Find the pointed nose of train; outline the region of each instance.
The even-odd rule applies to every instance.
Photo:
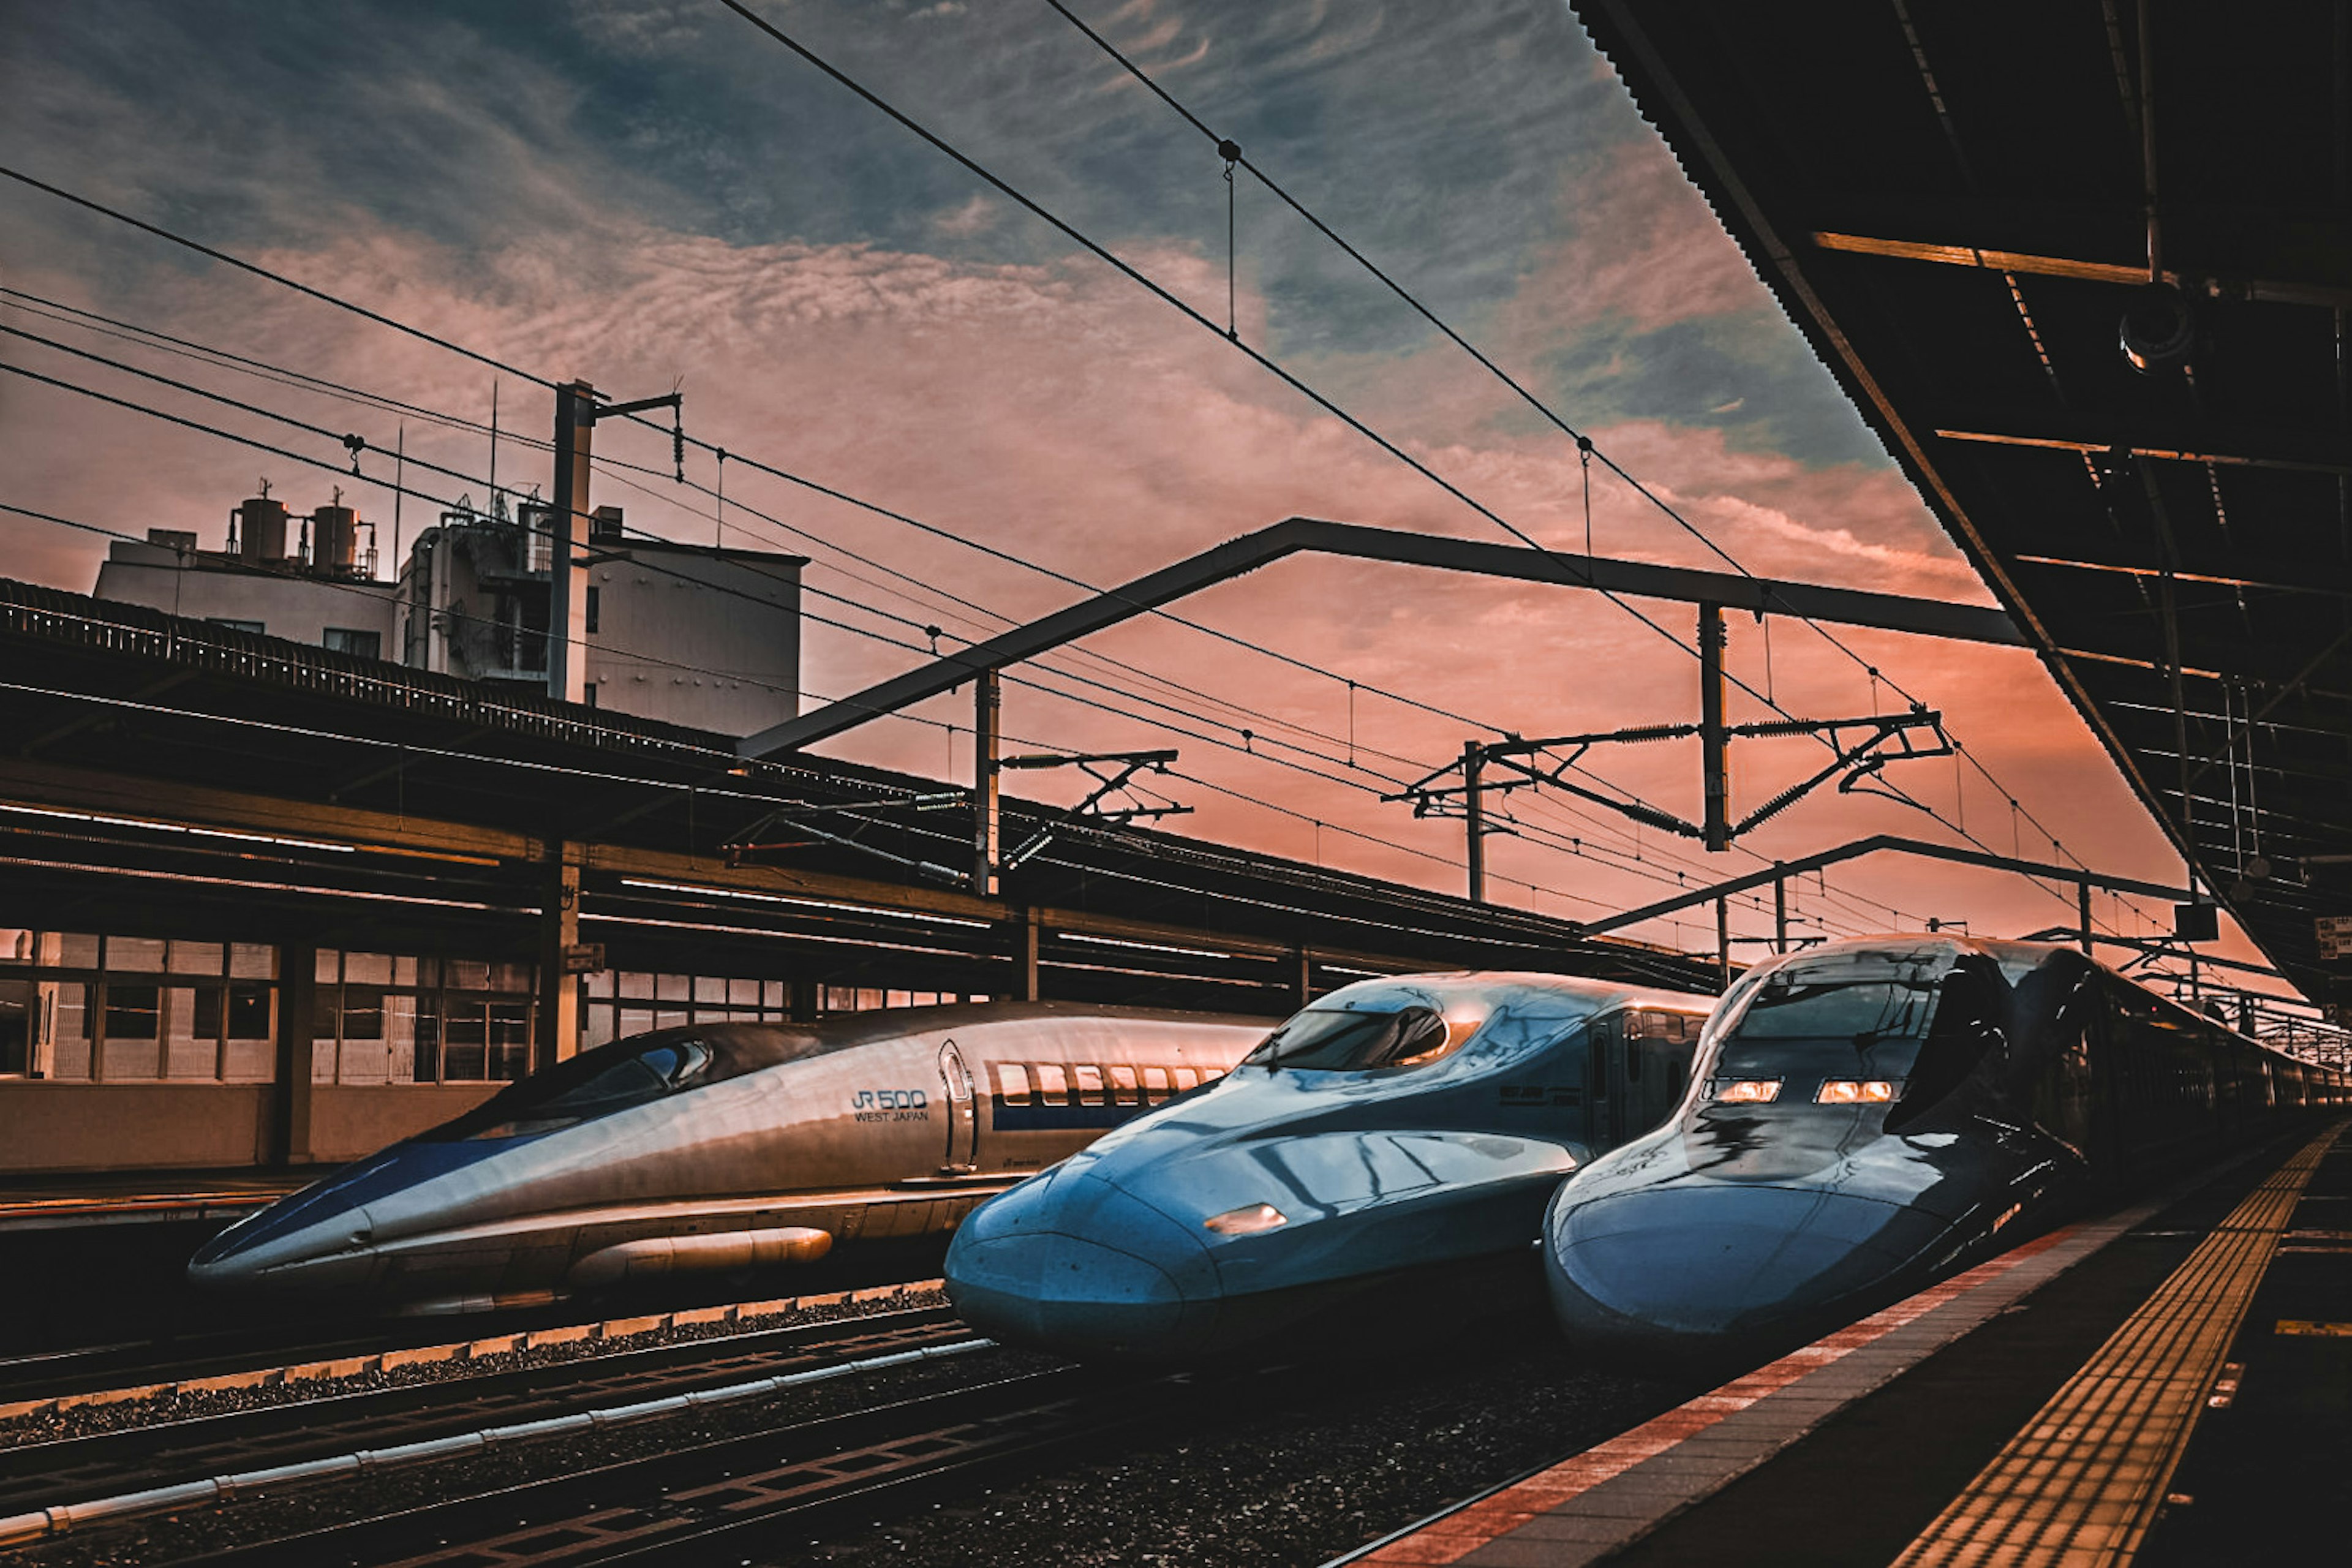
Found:
[[[373,1238],[373,1225],[365,1206],[343,1201],[334,1193],[302,1194],[256,1214],[215,1236],[195,1253],[188,1267],[188,1279],[200,1288],[232,1290],[262,1284],[328,1289],[365,1284],[373,1264],[367,1249]]]
[[[1729,1356],[1816,1333],[1846,1317],[1941,1235],[1943,1222],[1913,1207],[1830,1191],[1712,1183],[1611,1194],[1579,1202],[1564,1188],[1546,1230],[1545,1266],[1554,1310],[1572,1342],[1647,1355],[1688,1352]]]
[[[976,1329],[1004,1342],[1036,1346],[1065,1354],[1134,1360],[1179,1358],[1205,1343],[1215,1321],[1219,1279],[1205,1246],[1188,1228],[1110,1184],[1065,1168],[1021,1184],[976,1211],[956,1233],[945,1264],[947,1291],[961,1315]]]
[[[200,1287],[227,1290],[259,1285],[338,1291],[369,1284],[380,1265],[376,1212],[389,1200],[437,1178],[483,1163],[499,1152],[500,1144],[478,1142],[399,1143],[292,1194],[220,1232],[195,1253],[187,1269],[190,1280]]]

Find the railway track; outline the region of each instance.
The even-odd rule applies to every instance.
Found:
[[[77,1500],[107,1497],[189,1479],[287,1465],[317,1456],[425,1441],[438,1436],[654,1400],[937,1345],[971,1337],[946,1309],[918,1309],[608,1352],[569,1363],[457,1375],[387,1388],[324,1387],[319,1396],[207,1415],[171,1417],[87,1436],[22,1444],[6,1449],[6,1474],[0,1477],[0,1516],[33,1511]]]
[[[1023,1373],[837,1415],[407,1508],[194,1555],[151,1559],[191,1568],[313,1568],[338,1563],[364,1568],[586,1568],[589,1564],[703,1562],[779,1545],[853,1510],[862,1519],[877,1505],[903,1510],[937,1493],[961,1491],[1152,1418],[1186,1389],[1183,1381],[1066,1366]]]

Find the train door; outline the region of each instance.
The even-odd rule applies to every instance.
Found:
[[[939,1068],[944,1089],[944,1103],[947,1126],[942,1170],[950,1173],[968,1172],[977,1167],[977,1121],[973,1078],[962,1053],[951,1038],[942,1043],[939,1055]]]
[[[1614,1148],[1622,1139],[1619,1067],[1630,1013],[1611,1013],[1595,1019],[1589,1031],[1590,1052],[1585,1079],[1591,1142],[1596,1152]]]
[[[1627,1014],[1623,1058],[1622,1092],[1627,1136],[1637,1136],[1663,1123],[1678,1103],[1685,1083],[1699,1021],[1661,1010]]]

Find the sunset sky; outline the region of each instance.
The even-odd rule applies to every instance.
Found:
[[[621,398],[682,389],[691,434],[1003,552],[1011,563],[730,463],[725,491],[804,535],[729,508],[726,542],[810,554],[811,613],[862,629],[807,626],[804,707],[911,665],[929,624],[980,637],[1080,594],[1020,562],[1104,586],[1296,513],[1508,543],[1504,531],[711,0],[476,5],[0,0],[0,162],[555,380],[581,376]],[[1990,599],[1557,0],[1423,5],[1072,0],[1074,8],[1194,112],[1744,565],[1759,574],[1988,604]],[[1004,719],[1016,749],[1181,747],[1178,832],[1459,892],[1462,830],[1377,798],[1484,738],[1696,719],[1689,607],[1636,601],[1672,641],[1597,595],[1303,558],[1201,595],[1180,613],[1299,663],[1148,618],[1013,674]],[[2000,784],[1948,757],[1887,774],[1943,819],[1891,800],[1821,793],[1720,856],[1559,796],[1511,798],[1521,833],[1489,840],[1497,900],[1582,919],[1881,831],[1984,846],[2169,882],[2182,868],[2037,661],[2025,654],[1841,629],[1852,659],[1801,622],[1732,623],[1732,670],[1800,716],[1852,716],[1925,700]],[[774,24],[1222,325],[1226,312],[1226,190],[1214,148],[1046,5],[763,0]],[[1530,535],[1581,551],[1587,526],[1576,447],[1243,174],[1238,177],[1238,335]],[[10,183],[0,187],[0,262],[6,287],[478,422],[490,414],[493,372]],[[299,510],[324,502],[334,478],[15,377],[0,377],[0,500],[123,531],[185,527],[219,548],[226,512],[265,473]],[[1879,858],[1801,885],[1802,931],[1846,934],[1942,918],[1998,936],[2073,922],[2073,897],[2014,877]],[[0,320],[393,447],[392,415],[44,321],[10,300]],[[821,752],[968,782],[969,699],[942,698],[821,746]],[[338,459],[341,448],[11,337],[0,360]],[[1599,554],[1720,567],[1701,542],[1596,466],[1590,531]],[[104,539],[0,515],[0,574],[89,592]],[[1697,749],[1686,742],[1594,752],[1601,776],[1686,817],[1699,814]],[[602,473],[595,496],[655,534],[709,541],[709,505],[666,479]],[[1820,764],[1817,746],[1783,740],[1735,748],[1737,811]],[[487,479],[486,440],[411,417],[406,451]],[[553,416],[544,391],[510,379],[497,390],[503,422],[544,437]],[[667,437],[606,427],[598,451],[668,470]],[[2099,899],[2104,923],[2145,935],[2169,909]],[[501,482],[545,482],[544,456],[507,447]],[[390,544],[390,492],[341,479]],[[1633,934],[1711,948],[1710,916]],[[982,608],[920,593],[843,557],[845,548]],[[1769,931],[1769,901],[1735,911],[1743,934]]]

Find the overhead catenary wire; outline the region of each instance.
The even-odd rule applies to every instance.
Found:
[[[1590,553],[1590,461],[1596,458],[1635,492],[1738,573],[1754,582],[1762,582],[1751,570],[1663,498],[1597,447],[1595,443],[1429,308],[1419,298],[1295,197],[1269,174],[1240,152],[1237,144],[1215,132],[1143,69],[1072,11],[1062,0],[1047,0],[1047,4],[1225,155],[1226,148],[1235,150],[1227,165],[1243,167],[1272,195],[1349,257],[1550,424],[1577,443],[1586,473],[1587,545]],[[1884,674],[1817,619],[1798,614],[1801,621],[1845,658],[1908,702],[1919,701],[1914,693]],[[1969,752],[1966,761],[2006,797],[2012,794],[1979,758]],[[2049,829],[2028,811],[2024,814],[2062,855],[2066,853]],[[2078,857],[2065,856],[2078,866],[2088,867]]]
[[[339,395],[373,405],[434,419],[455,427],[470,429],[478,432],[492,427],[439,410],[429,409],[417,405],[309,375],[308,374],[274,365],[245,356],[233,354],[167,334],[157,333],[173,351],[196,355],[213,354],[229,362],[236,368],[247,374],[257,374],[281,384],[299,383],[310,383]],[[748,510],[762,520],[797,537],[808,540],[812,544],[824,547],[849,556],[911,584],[917,585],[950,601],[968,607],[991,618],[1011,624],[1011,618],[968,600],[921,584],[910,575],[870,560],[809,531],[796,527],[755,508],[748,508],[739,500],[737,504],[739,510]],[[1307,726],[1240,704],[1232,703],[1230,700],[1158,675],[1152,672],[1085,650],[1074,650],[1130,672],[1143,679],[1164,684],[1199,698],[1203,700],[1233,708],[1239,711],[1255,716],[1265,721],[1280,725],[1338,744],[1338,738]],[[117,320],[81,310],[75,307],[58,305],[54,301],[45,300],[19,290],[5,290],[7,294],[15,296],[19,300],[32,300],[39,304],[51,305],[78,316],[89,316],[91,320],[105,322],[109,327],[121,328],[123,331],[110,331],[106,335],[121,337],[125,332],[139,332],[148,331]],[[659,471],[646,466],[621,461],[608,457],[596,458],[599,467],[609,468],[620,468],[651,476],[657,475]],[[222,399],[216,395],[198,389],[189,389],[183,384],[167,377],[155,376],[151,373],[132,369],[131,373],[149,376],[177,387],[196,391],[198,395],[230,403],[242,407],[250,407],[232,399]],[[551,450],[552,442],[509,435],[509,439],[520,440],[541,450]],[[714,489],[688,480],[689,487],[707,496],[717,497]],[[1383,753],[1394,762],[1418,766],[1412,760],[1392,752]],[[827,595],[824,590],[812,588],[807,590],[821,596],[830,597],[850,603],[840,595]],[[132,368],[120,366],[118,363],[85,353],[84,357],[90,357],[118,368]],[[855,497],[845,498],[870,510],[878,510]],[[1349,684],[1351,699],[1354,690],[1360,683],[1350,679]],[[1480,721],[1463,717],[1462,721],[1476,724]],[[856,604],[858,608],[871,610],[871,606],[865,605],[861,603]],[[471,479],[471,476],[456,473],[455,477]],[[283,420],[284,416],[272,414],[268,416]],[[1394,697],[1398,694],[1381,691],[1381,695]],[[53,340],[38,339],[54,346]],[[320,427],[304,426],[303,427],[317,431]],[[1330,672],[1318,670],[1315,672],[1328,676]],[[716,455],[719,449],[708,447]],[[1599,780],[1600,774],[1589,774]],[[632,484],[633,489],[645,489]],[[79,353],[84,351],[68,350]],[[1481,724],[1481,728],[1493,728]],[[1415,704],[1425,708],[1429,705]],[[1631,795],[1633,792],[1622,792]],[[886,512],[885,515],[898,515]],[[1244,643],[1245,647],[1255,646]],[[1375,687],[1370,689],[1381,690]]]
[[[258,266],[172,232],[158,226],[142,221],[101,204],[84,198],[15,170],[0,167],[0,174],[77,205],[173,243],[182,245],[207,257],[289,288],[310,298],[333,306],[349,310],[364,318],[489,366],[544,387],[552,388],[556,384],[545,377],[537,375],[498,359],[392,318],[299,282],[284,275]],[[733,5],[730,0],[730,6],[791,47],[861,94],[938,145],[940,149],[990,180],[1015,199],[1037,213],[1042,217],[1062,228],[1075,239],[1103,257],[1105,260],[1125,272],[1139,283],[1159,295],[1173,306],[1187,314],[1197,317],[1198,313],[1192,310],[1179,300],[1100,247],[1093,245],[1076,231],[1062,224],[1025,197],[982,170],[974,163],[929,133],[871,94],[866,92],[848,79],[799,47],[740,5]],[[872,504],[799,475],[752,460],[739,458],[738,460],[775,477],[843,501],[885,516],[889,516],[928,533],[950,540],[997,558],[1090,590],[1091,586],[1076,578],[1039,564],[964,538],[950,531],[942,529]],[[1244,345],[1236,345],[1244,347],[1243,352],[1249,353],[1276,376],[1297,387],[1305,394],[1323,403],[1338,416],[1360,429],[1388,449],[1401,459],[1428,474],[1433,480],[1450,490],[1454,489],[1452,486],[1401,450],[1333,405],[1284,371]],[[1216,628],[1206,626],[1179,616],[1171,615],[1162,610],[1155,612],[1179,623],[1296,666],[1329,679],[1341,679],[1346,678],[1334,676],[1311,663],[1255,644]],[[1492,729],[1496,728],[1431,704],[1367,685],[1365,689],[1406,705],[1447,717],[1461,722],[1472,724],[1480,729]],[[1682,647],[1681,640],[1631,606],[1622,606],[1676,647]],[[1498,517],[1493,520],[1532,545],[1533,542]],[[709,443],[688,438],[688,443],[715,454],[719,449]],[[1735,684],[1755,695],[1746,682],[1734,678]],[[1465,502],[1483,511],[1483,508],[1465,496]],[[651,424],[639,416],[633,416],[640,423]],[[1982,771],[1982,763],[1972,758],[1972,762]],[[1202,325],[1213,325],[1202,318],[1199,318]],[[667,429],[662,434],[671,434]],[[1498,733],[1507,732],[1497,730]]]
[[[242,411],[270,418],[326,439],[336,440],[345,445],[354,459],[360,451],[366,449],[364,442],[353,447],[349,437],[338,437],[336,433],[322,426],[316,426],[236,399],[211,393],[205,389],[193,387],[173,379],[124,365],[101,356],[69,349],[66,352],[79,353],[83,357],[107,365],[110,368],[122,369],[173,386],[177,389],[188,391],[221,403],[237,407]],[[50,381],[52,384],[84,393],[129,409],[163,418],[204,433],[215,435],[316,467],[341,472],[340,465],[317,458],[275,447],[230,432],[221,431],[194,421],[187,420],[121,399],[112,398],[67,383],[56,382],[49,378],[33,375],[36,380]],[[1343,829],[1350,835],[1369,842],[1380,844],[1443,863],[1448,863],[1444,858],[1432,855],[1428,852],[1353,829]],[[1554,896],[1587,902],[1597,902],[1597,900],[1585,900],[1577,895],[1570,895],[1538,883],[1517,878],[1498,877],[1499,880],[1526,888],[1532,893],[1549,892]],[[1103,704],[1089,701],[1076,695],[1040,686],[1039,689],[1094,707],[1118,716],[1132,719],[1138,717]],[[1270,805],[1244,792],[1231,791],[1220,786],[1203,786],[1215,788],[1217,793],[1230,795],[1234,799],[1266,807]],[[820,624],[828,625],[870,637],[877,635],[865,628],[852,626],[820,616],[809,616]],[[457,504],[442,499],[410,490],[404,484],[397,486],[401,493],[417,493],[420,498],[454,510]],[[1223,744],[1228,749],[1239,749],[1265,760],[1279,761],[1278,759],[1265,759],[1264,753],[1252,752],[1246,742],[1240,748],[1233,748],[1230,742],[1219,741],[1216,737],[1195,737],[1209,740],[1213,743]],[[478,482],[474,477],[462,471],[435,466],[446,476],[471,482]],[[21,335],[52,347],[64,347],[49,340],[39,338],[37,334],[19,333]],[[891,642],[895,646],[911,650],[914,646],[885,637],[880,640]],[[677,665],[677,661],[654,659],[648,661],[677,668],[689,668]],[[1352,785],[1356,781],[1334,778],[1330,781]],[[1035,684],[1014,677],[1016,684],[1031,685]],[[1570,852],[1582,854],[1581,848],[1572,848]],[[340,584],[358,589],[360,584]],[[1301,816],[1303,820],[1303,814],[1289,813],[1286,810],[1285,815]],[[1654,877],[1654,879],[1664,880],[1663,877]],[[68,526],[89,526],[68,523]],[[1302,769],[1301,771],[1318,772],[1311,769]],[[111,531],[92,529],[92,531]],[[625,650],[613,649],[617,653]],[[26,515],[47,515],[28,513]],[[1043,743],[1026,742],[1023,743]],[[1331,775],[1318,775],[1329,778]],[[1176,732],[1188,732],[1180,730]],[[17,367],[0,367],[13,369]],[[1280,810],[1284,808],[1268,808]],[[379,483],[383,481],[371,480]]]

